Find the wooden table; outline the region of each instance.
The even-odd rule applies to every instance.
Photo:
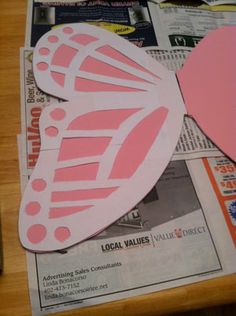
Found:
[[[1,64],[0,113],[0,193],[2,230],[4,261],[4,270],[0,278],[0,316],[21,316],[30,315],[31,311],[28,292],[26,260],[25,253],[20,244],[18,238],[17,226],[20,197],[19,171],[18,164],[17,141],[16,135],[20,133],[20,105],[19,72],[19,48],[24,45],[24,41],[27,0],[1,0],[1,43],[0,60]],[[88,308],[63,313],[59,315],[99,315],[103,316],[110,315],[116,316],[129,315],[159,315],[179,311],[183,311],[216,305],[236,302],[236,274],[229,276],[173,289],[136,297]]]

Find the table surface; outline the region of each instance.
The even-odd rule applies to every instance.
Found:
[[[2,0],[1,4],[0,35],[0,63],[1,68],[0,85],[0,121],[0,192],[2,232],[4,260],[4,270],[0,278],[0,315],[6,316],[11,315],[31,315],[27,278],[26,258],[25,253],[19,242],[17,229],[18,213],[20,198],[19,169],[18,164],[17,141],[16,135],[20,133],[20,111],[19,48],[24,45],[27,0],[14,0],[6,1]],[[181,287],[122,300],[87,308],[74,310],[59,315],[100,315],[104,316],[112,314],[116,316],[129,315],[159,315],[174,312],[236,302],[236,274]]]

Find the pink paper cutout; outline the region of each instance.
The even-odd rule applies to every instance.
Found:
[[[62,140],[61,150],[60,151],[58,159],[60,161],[64,160],[73,159],[89,156],[94,156],[101,155],[106,149],[111,139],[110,137],[84,137],[82,138],[66,138]]]
[[[116,110],[110,110],[98,111],[90,112],[82,116],[80,116],[76,118],[69,124],[68,129],[69,130],[90,130],[113,129],[118,129],[122,122],[130,116],[135,113],[141,109],[118,109]]]
[[[51,76],[56,83],[57,83],[62,87],[64,87],[65,83],[65,74],[64,74],[57,72],[52,71],[50,72]]]
[[[28,203],[25,208],[25,212],[29,215],[33,215],[32,216],[37,214],[39,213],[41,208],[40,204],[36,201],[32,201]]]
[[[74,35],[69,39],[79,44],[84,45],[84,46],[89,44],[93,42],[98,40],[98,39],[92,36],[85,34],[78,34]]]
[[[106,45],[97,49],[97,51],[105,55],[123,63],[132,67],[136,68],[140,70],[148,73],[160,79],[156,74],[140,65],[141,64],[136,63],[133,59],[129,58],[123,54],[121,53],[116,49],[108,45]]]
[[[97,163],[90,163],[90,164],[68,167],[57,169],[55,171],[54,182],[65,181],[71,181],[90,180],[95,180],[98,170],[99,164]]]
[[[96,74],[104,75],[110,77],[119,78],[128,80],[141,81],[145,81],[143,79],[128,73],[101,61],[98,60],[89,56],[85,60],[80,67],[80,71],[85,71]]]
[[[70,237],[71,233],[68,227],[58,227],[55,231],[54,236],[55,234],[55,238],[59,241],[62,242],[66,240]]]
[[[49,218],[58,218],[72,215],[73,214],[83,211],[93,206],[91,205],[84,205],[82,206],[76,206],[64,207],[50,208],[49,214]]]
[[[41,71],[44,71],[48,69],[48,64],[44,62],[41,62],[37,64],[37,69]]]
[[[35,225],[30,226],[28,230],[27,231],[27,236],[29,240],[32,244],[37,244],[42,241],[45,237],[47,233],[47,231],[44,225],[39,224],[35,224]]]
[[[56,43],[60,40],[59,39],[57,36],[51,35],[52,36],[48,36],[47,39],[49,43]]]
[[[34,61],[34,70],[36,81],[41,89],[71,101],[66,103],[52,105],[44,110],[40,122],[40,132],[43,139],[38,163],[27,186],[21,205],[19,226],[22,245],[34,251],[47,251],[66,248],[99,232],[135,206],[148,192],[156,182],[165,168],[174,150],[186,110],[183,104],[176,80],[173,74],[133,45],[107,31],[92,26],[80,24],[71,24],[44,35],[35,48]],[[192,74],[198,70],[197,64],[200,54],[197,50],[193,58],[178,75],[187,104],[189,114],[194,116],[204,128],[209,126],[209,132],[215,142],[219,138],[212,123],[205,119],[190,98],[190,92],[196,87],[191,80]],[[203,50],[209,51],[215,41],[215,32],[203,45]],[[231,104],[228,109],[235,118],[235,108]],[[211,71],[217,67],[214,59]],[[223,140],[223,145],[228,151],[229,147]],[[211,98],[209,102],[215,102],[217,98]],[[228,103],[232,100],[224,98]],[[63,61],[62,54],[66,55]],[[94,71],[94,66],[99,68]]]
[[[109,83],[97,82],[99,81],[84,78],[78,77],[76,77],[75,80],[74,90],[76,91],[85,92],[102,92],[100,91],[107,92],[105,91],[110,92],[108,91],[115,92],[135,92],[142,91],[144,90],[134,88],[117,85]]]
[[[58,121],[60,121],[64,119],[66,115],[65,111],[64,110],[59,108],[55,108],[54,110],[50,112],[50,116],[53,120]]]
[[[63,30],[64,33],[67,34],[72,34],[73,33],[73,29],[70,27],[64,27]]]
[[[73,59],[76,55],[78,51],[75,49],[69,46],[62,44],[64,45],[59,46],[59,47],[55,52],[52,59],[52,65],[54,65],[64,67],[69,67],[70,64]]]
[[[45,132],[48,136],[53,137],[57,136],[58,132],[58,129],[57,128],[53,126],[50,126],[46,128],[45,131]]]
[[[158,135],[160,131],[162,126],[165,121],[168,114],[168,110],[164,107],[160,107],[142,120],[137,125],[126,138],[116,157],[109,179],[115,179],[128,178],[132,176],[145,158],[147,152]]]
[[[33,180],[31,184],[33,190],[39,192],[44,191],[47,185],[46,181],[42,179],[38,178],[37,180],[37,178]]]
[[[39,51],[40,56],[41,55],[46,55],[44,56],[49,55],[50,51],[48,48],[40,48]]]
[[[177,73],[187,110],[189,115],[193,117],[208,137],[225,153],[233,160],[236,161],[236,106],[235,102],[236,98],[236,64],[235,60],[236,44],[235,35],[236,37],[236,26],[226,26],[216,31],[210,32],[196,47],[189,56],[181,70]]]
[[[117,190],[117,187],[110,187],[108,188],[99,188],[83,190],[63,191],[52,192],[51,201],[54,202],[74,201],[87,200],[100,199],[104,199],[111,195],[113,192]]]

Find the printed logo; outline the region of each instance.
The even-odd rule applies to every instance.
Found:
[[[233,221],[234,225],[236,225],[236,200],[232,202],[229,206],[229,213]]]
[[[117,250],[130,249],[140,247],[148,246],[151,244],[149,236],[142,236],[144,237],[139,237],[122,241],[110,242],[111,243],[102,244],[101,247],[102,252],[108,252]]]
[[[177,238],[181,238],[183,235],[182,229],[180,228],[178,228],[174,230],[175,234]]]
[[[186,228],[187,229],[180,228],[176,228],[172,231],[166,232],[158,233],[155,235],[153,237],[156,242],[164,241],[168,240],[172,240],[177,238],[181,238],[193,236],[208,232],[205,226],[196,226],[198,227]]]

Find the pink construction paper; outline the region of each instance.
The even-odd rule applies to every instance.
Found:
[[[180,84],[188,114],[193,117],[204,132],[220,149],[233,160],[236,161],[236,62],[235,58],[236,52],[236,26],[227,26],[214,31],[210,32],[196,47],[189,56],[181,70],[177,74]]]

